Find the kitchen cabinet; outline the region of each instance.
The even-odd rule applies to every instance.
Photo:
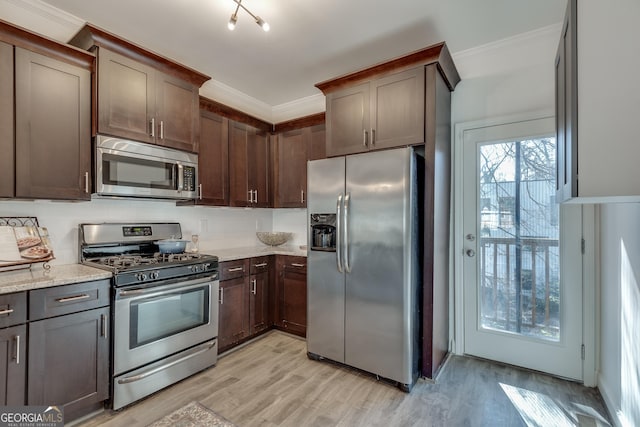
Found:
[[[199,122],[199,88],[209,77],[142,48],[94,26],[87,24],[71,39],[70,44],[96,52],[98,57],[97,82],[97,133],[115,136],[169,147],[181,150],[198,152],[200,127]]]
[[[639,55],[616,55],[615,68],[610,61],[604,61],[593,52],[611,52],[612,47],[618,52],[637,52],[637,2],[625,0],[614,9],[595,1],[584,2],[569,0],[558,46],[555,64],[556,95],[557,179],[556,201],[561,202],[586,203],[630,202],[640,202],[640,169],[637,165],[637,159],[640,154],[635,123],[640,113],[640,106],[637,95],[640,91],[640,84],[635,73],[640,65]],[[614,69],[614,77],[603,80],[603,76],[611,76]]]
[[[26,350],[27,330],[26,323],[27,319],[26,292],[0,295],[0,406],[21,406],[25,404],[26,377]]]
[[[445,43],[440,43],[391,61],[315,85],[326,94],[326,155],[330,157],[388,148],[427,143],[428,133],[437,131],[429,128],[430,115],[434,114],[433,107],[434,87],[429,85],[426,68],[430,66],[437,68],[450,90],[454,89],[460,79]]]
[[[110,280],[99,280],[90,282],[29,291],[29,327],[28,352],[27,405],[46,405],[55,404],[64,406],[65,420],[69,421],[92,412],[103,407],[103,402],[109,398],[109,326],[110,313],[109,302]]]
[[[288,332],[304,337],[306,336],[307,311],[306,257],[278,255],[276,258],[276,266],[277,282],[276,286],[277,298],[277,311],[276,326]]]
[[[424,67],[418,67],[327,94],[327,155],[334,156],[356,153],[376,149],[380,149],[424,143]]]
[[[95,57],[91,54],[72,47],[56,43],[3,22],[0,22],[0,104],[0,144],[3,154],[0,164],[0,196],[30,199],[90,200],[91,147],[91,78]]]
[[[306,208],[307,161],[325,157],[325,127],[323,123],[315,125],[281,132],[274,137],[273,160],[274,208]]]
[[[230,201],[229,188],[229,120],[218,115],[201,109],[200,123],[199,170],[200,199],[195,202],[199,204],[219,206],[228,206]]]
[[[230,205],[238,207],[270,207],[269,192],[269,141],[267,133],[244,123],[232,121],[229,124],[229,163]]]
[[[272,257],[267,256],[254,258],[220,262],[219,325],[218,342],[219,354],[271,327],[271,317],[269,311],[269,291]]]

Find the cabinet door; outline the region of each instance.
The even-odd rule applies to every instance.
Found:
[[[36,198],[78,200],[90,200],[91,137],[91,100],[90,71],[19,48],[15,48],[16,169],[16,196],[23,198]]]
[[[25,404],[26,374],[26,324],[9,328],[0,329],[0,406],[21,406]]]
[[[578,196],[577,165],[577,85],[576,8],[578,3],[574,0],[570,0],[568,4],[555,63],[556,100],[556,124],[557,152],[556,159],[557,167],[556,202],[562,202]]]
[[[262,273],[256,274],[250,276],[250,336],[268,328],[269,326],[269,297],[268,293],[269,285],[269,275],[268,270]]]
[[[326,158],[326,135],[325,124],[321,124],[310,127],[310,138],[307,145],[307,150],[308,156],[307,160],[313,160],[322,159]],[[306,169],[306,163],[305,166]]]
[[[14,141],[14,101],[13,46],[0,41],[0,151],[2,154],[0,157],[0,197],[13,197],[15,194],[15,175],[14,152],[15,148]]]
[[[274,204],[275,208],[298,207],[306,207],[306,176],[307,142],[311,135],[310,129],[306,128],[282,133],[277,137],[276,144],[276,153],[277,157],[274,174],[275,181]]]
[[[269,141],[267,133],[253,128],[250,128],[248,135],[248,175],[249,189],[254,191],[252,207],[270,207],[269,188]]]
[[[186,151],[197,152],[200,129],[199,128],[199,93],[198,88],[190,83],[162,73],[158,72],[155,77],[156,85],[156,142],[160,145]]]
[[[326,116],[327,131],[326,150],[327,156],[337,156],[367,151],[370,137],[370,87],[368,82],[328,94],[326,98],[327,107]]]
[[[307,313],[306,258],[294,257],[283,257],[279,281],[279,293],[280,303],[279,314],[281,318],[280,324],[286,330],[301,336],[306,336]]]
[[[199,149],[199,182],[201,186],[201,203],[208,205],[229,206],[229,172],[228,168],[229,158],[229,123],[227,119],[203,110],[201,112],[200,123],[201,127]]]
[[[250,206],[249,183],[247,164],[248,154],[248,131],[247,126],[241,123],[230,121],[229,124],[229,173],[230,195],[230,206],[244,207]]]
[[[95,410],[95,406],[109,397],[109,342],[108,338],[109,320],[109,308],[106,307],[29,323],[29,337],[27,405],[63,405],[66,420],[70,420],[84,414],[89,410]]]
[[[423,66],[409,70],[371,81],[371,124],[369,149],[379,149],[425,143],[425,70]]]
[[[220,282],[219,307],[219,321],[218,344],[219,352],[223,352],[248,335],[249,331],[249,315],[248,311],[249,299],[248,291],[249,289],[248,278],[240,277],[235,279],[222,281]]]
[[[143,142],[154,143],[156,128],[152,126],[151,121],[155,114],[155,70],[138,62],[104,49],[100,48],[98,58],[98,129],[99,133],[127,138]]]

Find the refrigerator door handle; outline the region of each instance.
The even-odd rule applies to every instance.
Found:
[[[343,215],[344,223],[344,263],[345,269],[347,273],[351,273],[350,258],[350,251],[349,228],[349,218],[350,200],[351,196],[350,193],[346,193],[344,200],[344,217]]]
[[[341,222],[342,212],[343,196],[341,192],[337,199],[336,211],[337,215],[336,226],[337,224],[336,233],[336,259],[338,271],[343,274],[344,270],[342,260],[342,242],[341,238],[342,234],[342,229]]]

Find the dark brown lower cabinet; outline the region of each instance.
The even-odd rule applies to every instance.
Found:
[[[289,332],[306,338],[307,310],[306,258],[307,257],[289,256],[277,256],[277,276],[278,314],[276,325]]]
[[[0,406],[21,406],[25,404],[26,366],[26,345],[27,329],[26,325],[20,325],[7,328],[0,329]]]
[[[232,279],[220,281],[219,308],[219,322],[218,343],[219,353],[224,351],[232,347],[248,335],[249,331],[248,300],[249,300],[248,289],[244,276]]]
[[[110,307],[104,307],[32,322],[29,325],[29,339],[27,401],[27,405],[59,405],[64,407],[65,422],[72,420],[102,407],[103,401],[109,398],[109,341],[108,336]]]
[[[269,289],[271,265],[273,257],[251,258],[251,275],[249,279],[250,290],[249,297],[250,335],[254,335],[271,327],[271,317],[269,311]]]

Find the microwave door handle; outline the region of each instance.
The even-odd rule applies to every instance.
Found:
[[[179,164],[177,164],[177,186],[176,191],[181,192],[184,186],[184,169],[183,165]]]

